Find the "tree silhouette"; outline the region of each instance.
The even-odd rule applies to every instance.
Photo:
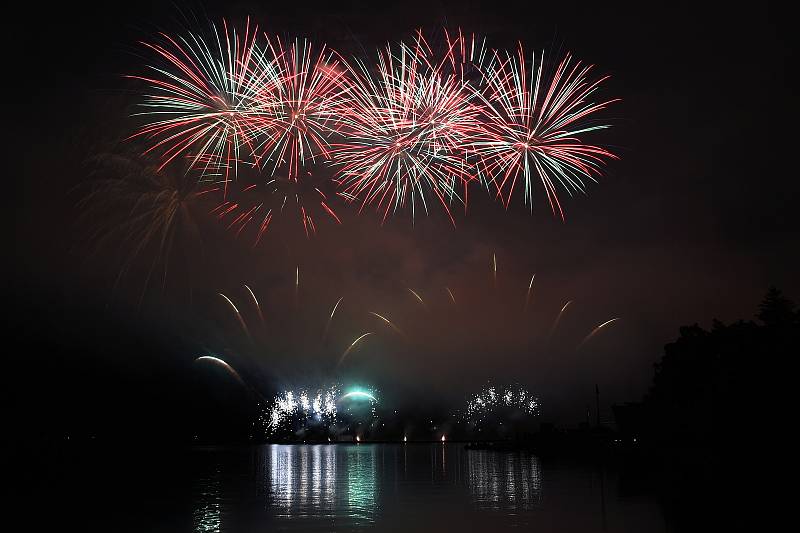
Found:
[[[800,353],[800,324],[794,303],[774,287],[769,289],[756,316],[764,325],[751,321],[740,321],[727,325],[715,319],[710,332],[696,325],[680,328],[679,338],[665,346],[664,356],[656,365],[652,386],[643,403],[643,414],[638,431],[652,449],[668,453],[685,453],[725,468],[724,464],[743,448],[744,441],[759,437],[751,428],[766,424],[766,418],[772,410],[761,392],[779,387],[775,383],[765,388],[775,361],[789,361],[792,354]]]
[[[782,295],[781,291],[774,287],[770,287],[765,298],[759,306],[759,312],[756,317],[769,327],[777,327],[782,328],[797,325],[799,316],[794,310],[795,304],[790,300]]]

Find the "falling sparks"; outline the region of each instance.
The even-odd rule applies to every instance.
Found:
[[[243,284],[245,288],[250,295],[254,303],[258,313],[262,326],[264,325],[264,319],[261,307],[259,302],[255,294],[251,288],[247,284]]]
[[[232,300],[229,297],[222,293],[218,293],[219,297],[220,296],[227,302],[234,312],[237,319],[248,338],[251,338],[250,333],[248,328],[239,310]]]
[[[603,328],[621,319],[617,317],[606,321],[600,324],[593,329],[581,342],[576,349],[579,350],[587,342],[592,338]]]
[[[300,266],[296,267],[295,279],[294,292],[294,305],[297,306],[299,305],[299,290],[300,280],[299,267]]]
[[[458,305],[457,304],[455,297],[453,293],[449,287],[445,287],[445,289],[449,296],[451,300],[454,305]]]
[[[554,334],[558,327],[563,315],[569,306],[572,302],[571,300],[566,302],[558,314],[556,318],[550,331],[550,337]]]
[[[529,305],[533,289],[534,280],[535,278],[535,272],[531,277],[526,296],[524,308],[523,312],[527,312]]]
[[[427,308],[425,304],[425,303],[421,297],[417,292],[410,288],[406,289],[416,298],[423,307]]]
[[[402,336],[406,335],[401,330],[393,323],[387,318],[375,312],[370,311],[369,314],[381,320],[396,332]]]
[[[270,228],[280,221],[299,221],[307,240],[317,235],[320,219],[331,220],[337,224],[341,224],[341,220],[335,211],[331,195],[325,193],[321,188],[325,186],[325,180],[314,177],[307,171],[303,178],[291,179],[284,175],[274,177],[266,180],[259,178],[252,182],[242,179],[230,186],[226,196],[209,212],[219,221],[237,238],[252,239],[253,249],[263,242]],[[217,183],[207,187],[198,194],[209,195],[222,190]]]
[[[326,339],[332,322],[335,314],[338,308],[344,297],[340,297],[335,304],[332,309],[328,319],[323,333],[323,340]]]
[[[347,356],[356,346],[361,340],[369,336],[375,334],[372,332],[368,332],[363,334],[354,340],[343,353],[339,359],[337,366],[341,365],[344,361]]]
[[[496,255],[497,254],[493,253],[492,258],[492,269],[494,286],[496,287],[497,285],[497,262]]]
[[[245,388],[248,388],[244,381],[236,370],[232,367],[225,361],[221,359],[214,356],[201,356],[195,359],[195,363],[204,362],[208,362],[221,367],[225,369],[237,382]]]

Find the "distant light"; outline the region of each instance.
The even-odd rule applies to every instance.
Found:
[[[405,436],[404,435],[403,440],[404,443],[407,442],[407,436]]]
[[[360,436],[356,436],[356,442],[360,442]]]
[[[445,442],[446,438],[445,439],[445,435],[442,435],[441,440],[443,442]]]

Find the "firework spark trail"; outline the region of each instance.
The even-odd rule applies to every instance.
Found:
[[[337,301],[333,307],[330,314],[325,326],[323,334],[323,341],[327,339],[327,336],[332,322],[335,314],[339,306],[343,299],[342,295]]]
[[[372,332],[368,332],[363,334],[354,340],[342,354],[337,363],[337,367],[341,365],[344,361],[347,356],[356,346],[361,340],[369,336],[375,334]]]
[[[230,365],[225,361],[219,358],[212,356],[201,356],[196,358],[194,362],[196,363],[201,362],[208,362],[216,365],[221,367],[227,371],[237,382],[243,386],[246,390],[251,391],[250,387],[246,384],[238,372]]]
[[[590,80],[591,65],[587,66],[567,55],[549,79],[544,72],[544,54],[538,61],[534,53],[528,63],[521,43],[515,55],[495,53],[485,70],[485,87],[475,94],[485,110],[482,137],[473,143],[473,150],[480,170],[495,187],[496,195],[507,207],[520,180],[524,189],[524,202],[533,209],[533,182],[537,176],[544,189],[553,214],[565,217],[556,189],[561,188],[571,195],[576,192],[585,193],[585,179],[594,182],[606,160],[617,157],[602,147],[584,143],[580,138],[584,134],[606,129],[609,125],[597,125],[593,120],[595,114],[617,100],[594,103],[591,98],[607,77]]]
[[[449,287],[445,287],[445,289],[447,292],[451,300],[454,305],[457,305],[457,303],[453,293]]]
[[[340,225],[342,222],[332,206],[331,198],[312,182],[310,172],[306,179],[292,179],[285,177],[269,179],[265,182],[246,184],[237,183],[228,193],[221,203],[210,211],[220,221],[227,220],[227,229],[233,232],[237,238],[250,227],[256,228],[253,248],[258,246],[272,223],[279,216],[283,216],[289,211],[296,213],[307,239],[317,234],[316,218],[318,213],[333,220]],[[215,186],[205,189],[202,194],[220,191],[222,187]],[[292,205],[294,209],[288,209],[287,204]]]
[[[231,299],[227,296],[220,292],[218,295],[222,297],[229,305],[233,310],[244,332],[248,338],[252,341],[252,337],[251,336],[248,328],[240,312],[237,307]]]
[[[158,63],[148,65],[149,75],[127,77],[148,83],[149,90],[140,106],[145,110],[136,114],[147,121],[131,138],[144,138],[150,145],[144,153],[159,152],[162,160],[160,170],[180,155],[190,159],[190,167],[199,169],[202,175],[221,181],[225,190],[232,179],[230,172],[237,176],[239,163],[245,162],[251,166],[256,165],[252,144],[254,132],[264,128],[264,123],[270,120],[258,102],[258,95],[277,81],[277,73],[256,44],[257,26],[251,28],[248,18],[243,37],[223,21],[222,36],[214,24],[208,39],[199,34],[191,33],[176,37],[160,34],[160,42],[140,43],[154,53]]]
[[[265,323],[260,304],[253,291],[246,283],[244,286],[250,295],[254,303],[258,313],[262,327]]]
[[[566,302],[558,314],[554,322],[549,334],[549,338],[553,338],[552,337],[557,329],[562,317],[562,316],[568,307],[572,302],[572,300]]]
[[[398,334],[405,337],[405,333],[387,318],[373,311],[369,311],[369,314],[379,319],[393,329]]]
[[[300,281],[299,266],[297,266],[295,275],[294,294],[294,304],[296,308],[299,304],[299,291]]]
[[[421,297],[417,292],[410,288],[406,289],[416,298],[423,307],[427,310],[427,306]]]
[[[361,201],[361,209],[372,203],[382,214],[384,222],[389,215],[408,205],[414,218],[418,202],[428,214],[429,195],[439,202],[454,226],[455,222],[449,204],[454,201],[466,204],[466,194],[457,192],[475,178],[467,161],[467,147],[480,129],[479,107],[474,104],[474,92],[468,89],[459,72],[450,72],[449,65],[456,66],[455,52],[459,39],[448,41],[448,49],[441,56],[434,53],[420,31],[412,44],[402,43],[395,47],[389,45],[378,53],[376,72],[358,60],[345,66],[351,74],[350,99],[339,114],[341,118],[338,129],[344,136],[342,141],[331,146],[333,163],[339,167],[337,180],[345,194]]]
[[[527,312],[529,305],[533,289],[533,285],[535,276],[535,272],[531,277],[528,289],[526,294],[525,303],[523,311],[524,313]]]
[[[579,344],[576,348],[576,351],[580,350],[581,348],[603,328],[621,319],[617,317],[606,321],[600,324],[591,331]]]

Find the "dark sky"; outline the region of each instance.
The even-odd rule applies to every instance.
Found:
[[[28,15],[31,23],[12,48],[13,128],[22,175],[6,177],[20,189],[14,200],[13,268],[9,279],[12,312],[28,382],[20,387],[20,401],[34,413],[45,404],[62,401],[73,411],[139,394],[170,412],[180,413],[179,388],[191,381],[191,361],[204,349],[226,354],[262,386],[328,378],[342,349],[363,330],[381,333],[354,353],[340,377],[375,381],[396,401],[410,401],[422,389],[452,400],[487,380],[518,380],[540,392],[548,418],[576,422],[599,382],[606,402],[636,400],[647,388],[653,364],[681,325],[750,318],[768,285],[779,285],[790,297],[799,298],[796,201],[799,186],[794,161],[796,50],[786,13],[764,1],[744,9],[676,3],[576,3],[434,2],[329,2],[318,8],[309,3],[235,2],[180,6],[201,16],[241,21],[249,13],[267,32],[313,37],[350,54],[405,37],[416,28],[458,27],[485,35],[498,48],[522,40],[528,48],[569,51],[612,76],[603,94],[623,99],[604,115],[615,126],[603,139],[620,157],[585,197],[566,200],[566,223],[552,217],[541,194],[532,216],[518,200],[508,211],[479,201],[454,231],[443,217],[418,218],[414,226],[404,213],[381,228],[375,215],[346,216],[342,227],[322,222],[318,237],[308,240],[294,227],[278,228],[254,251],[209,221],[202,221],[202,254],[181,256],[172,263],[166,288],[151,287],[139,304],[142,284],[135,272],[111,290],[116,270],[112,257],[89,256],[77,218],[80,184],[87,179],[87,158],[114,145],[130,132],[131,85],[119,76],[141,69],[137,43],[159,29],[175,30],[182,17],[175,5],[70,6]],[[260,294],[269,326],[248,345],[216,295],[219,290],[246,304],[243,282]],[[326,345],[308,340],[324,327],[326,314],[340,295],[347,304]],[[576,353],[574,348],[596,324],[617,315],[621,320]],[[377,311],[394,319],[408,338],[400,339],[365,315]],[[535,297],[527,315],[521,315],[528,279],[536,272]],[[546,338],[560,308],[568,300],[575,300],[551,339]],[[459,297],[459,310],[449,307],[445,285]],[[292,285],[299,264],[302,284],[296,297]],[[492,253],[498,258],[497,286],[491,276]],[[423,295],[427,310],[412,298],[409,287]]]

